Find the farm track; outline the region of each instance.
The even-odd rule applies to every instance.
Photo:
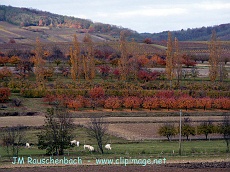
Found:
[[[169,116],[167,117],[105,117],[105,122],[111,124],[120,124],[125,123],[123,124],[132,123],[154,123],[177,122],[179,121],[179,117]],[[0,117],[0,127],[13,126],[17,125],[32,126],[43,126],[45,117],[43,116],[7,116],[5,117]],[[206,121],[210,120],[214,122],[221,122],[223,118],[222,116],[189,116],[192,122],[197,122]],[[73,118],[75,124],[78,124],[83,125],[87,123],[91,119],[87,118]]]

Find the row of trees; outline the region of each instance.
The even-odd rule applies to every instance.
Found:
[[[196,126],[194,126],[191,124],[191,120],[188,118],[184,118],[184,121],[181,128],[181,135],[185,137],[186,137],[187,140],[189,140],[189,136],[193,136],[197,134],[201,135],[201,134],[205,135],[205,139],[207,140],[208,139],[208,135],[211,134],[217,133],[222,134],[223,137],[226,142],[227,148],[227,152],[229,152],[230,131],[230,120],[229,116],[225,116],[222,123],[215,125],[212,121],[208,120],[210,121],[201,122],[200,125]],[[159,135],[167,137],[167,138],[170,142],[172,138],[173,137],[179,133],[179,128],[177,127],[175,127],[175,125],[170,123],[166,123],[160,127],[158,131]]]
[[[45,102],[49,102],[50,105],[54,102],[59,102],[67,107],[72,109],[77,110],[81,108],[91,108],[95,109],[97,107],[102,107],[114,110],[115,109],[126,108],[130,108],[131,110],[141,108],[152,110],[153,109],[158,109],[163,108],[168,109],[202,109],[204,110],[213,108],[220,109],[230,109],[230,99],[225,97],[219,98],[211,98],[207,97],[199,98],[194,98],[185,94],[176,96],[174,95],[167,97],[164,95],[161,96],[159,92],[155,97],[143,97],[143,98],[136,96],[126,96],[122,97],[114,96],[105,96],[104,90],[100,86],[99,88],[93,89],[89,92],[89,97],[79,96],[73,97],[75,96],[57,95],[47,95],[44,99]]]
[[[166,72],[167,78],[170,82],[171,83],[174,77],[179,85],[182,77],[182,56],[181,52],[179,48],[179,42],[177,38],[175,36],[174,45],[173,43],[172,36],[171,32],[168,32],[168,37],[166,55]],[[221,46],[220,41],[217,40],[216,33],[214,30],[212,33],[211,40],[208,45],[209,45],[209,61],[208,61],[210,66],[209,69],[209,77],[211,81],[215,81],[218,77],[219,75],[219,81],[221,81],[222,82],[224,78],[226,78],[224,63],[223,59],[222,58]],[[195,63],[191,61],[192,59],[190,58],[188,63]]]

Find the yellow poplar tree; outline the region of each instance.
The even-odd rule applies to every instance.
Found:
[[[36,38],[35,56],[34,64],[35,70],[34,72],[36,77],[36,81],[38,85],[39,88],[41,89],[45,87],[44,82],[44,72],[43,74],[44,68],[44,60],[42,59],[44,52],[43,54],[43,49],[40,41],[39,38]]]
[[[91,36],[88,34],[86,34],[84,38],[85,48],[86,52],[84,56],[83,57],[83,65],[85,78],[86,80],[90,79],[94,79],[95,77],[95,66],[94,53],[93,42]]]
[[[171,84],[173,77],[173,50],[172,37],[171,32],[168,32],[168,39],[167,44],[166,59],[166,69],[165,69],[166,71],[167,79],[170,80],[170,84]]]
[[[209,66],[210,64],[209,71],[209,76],[211,81],[215,81],[218,75],[218,68],[219,60],[218,58],[220,54],[218,53],[219,47],[218,42],[217,44],[216,33],[215,31],[212,31],[211,41],[209,43],[209,53],[210,51],[209,60]]]
[[[180,83],[181,75],[182,65],[182,61],[181,56],[179,50],[179,42],[177,38],[175,38],[175,44],[174,42],[175,47],[174,58],[175,74],[177,81],[178,86]]]
[[[80,65],[81,67],[81,62],[80,47],[79,43],[77,39],[77,37],[78,36],[74,35],[73,43],[73,47],[70,47],[70,54],[71,70],[71,76],[74,82],[75,80],[76,82],[76,78],[78,78],[78,82],[80,80],[81,70]]]
[[[125,32],[123,31],[121,31],[120,36],[120,49],[121,55],[119,64],[119,68],[121,76],[121,80],[124,81],[126,80],[126,77],[128,70],[127,70],[128,56],[127,43],[125,37]]]

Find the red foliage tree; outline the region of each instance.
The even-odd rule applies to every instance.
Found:
[[[212,107],[212,99],[208,97],[203,97],[205,98],[200,98],[196,99],[196,107],[199,108],[203,108],[204,110],[209,109]]]
[[[230,108],[230,99],[229,98],[221,97],[223,98],[214,99],[213,104],[214,107],[218,109],[224,109],[229,110]]]
[[[10,89],[6,87],[1,87],[0,90],[0,102],[4,102],[9,99],[10,93]]]
[[[158,92],[155,94],[156,97],[161,98],[170,98],[174,97],[174,91],[167,90],[163,90]]]
[[[4,65],[8,62],[9,58],[7,57],[0,57],[0,65]]]
[[[110,70],[109,66],[99,66],[99,70],[103,79],[106,79],[109,74]]]
[[[120,74],[121,76],[119,69],[115,69],[113,72],[113,75],[118,79],[120,79]]]
[[[178,108],[182,109],[186,109],[186,111],[189,109],[194,108],[196,106],[196,102],[194,98],[187,96],[183,97],[181,97],[177,100],[178,106]]]
[[[117,97],[110,97],[106,99],[105,102],[104,107],[107,108],[111,108],[112,110],[113,112],[113,110],[121,107],[121,100]]]
[[[123,102],[124,107],[129,108],[130,108],[132,112],[133,108],[139,108],[141,104],[141,99],[139,97],[131,96],[129,97],[125,97],[124,100],[124,104]]]
[[[187,55],[183,55],[182,58],[182,63],[187,67],[191,66],[195,66],[196,64],[197,63],[193,60],[191,60],[191,57]]]
[[[99,98],[104,96],[105,94],[104,89],[103,88],[99,86],[100,87],[96,87],[90,90],[89,93],[90,97],[93,99]]]
[[[177,103],[175,98],[174,97],[168,98],[162,97],[160,100],[160,106],[163,108],[167,108],[168,110],[174,108],[178,107],[177,106]]]
[[[150,38],[145,38],[143,42],[147,44],[151,44],[152,43],[152,39]]]
[[[150,112],[153,108],[154,109],[160,108],[158,107],[160,106],[158,98],[154,97],[148,97],[144,99],[142,104],[144,108],[149,109],[150,109]]]

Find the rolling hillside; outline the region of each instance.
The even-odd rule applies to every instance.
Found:
[[[86,32],[90,33],[92,36],[94,41],[98,42],[107,40],[110,41],[118,40],[121,31],[126,30],[129,39],[134,38],[138,42],[142,42],[146,38],[150,38],[154,41],[158,41],[167,40],[167,35],[168,31],[164,31],[159,33],[138,33],[135,31],[125,28],[119,27],[114,25],[99,23],[95,23],[89,20],[88,20],[60,15],[34,9],[23,8],[19,8],[8,6],[0,5],[0,43],[8,43],[13,40],[17,43],[34,43],[36,37],[39,37],[42,42],[67,42],[72,41],[73,35],[76,34],[81,42],[83,37]],[[230,24],[224,24],[217,26],[203,27],[199,28],[176,31],[172,31],[173,36],[177,37],[181,41],[206,41],[210,39],[212,30],[216,30],[217,36],[220,40],[230,40]]]

